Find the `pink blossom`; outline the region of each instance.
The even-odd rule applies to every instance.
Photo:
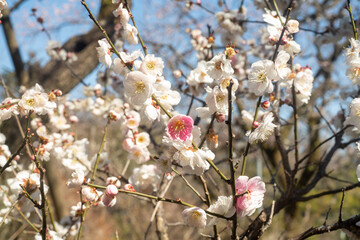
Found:
[[[167,125],[167,133],[170,138],[174,140],[177,139],[183,141],[187,141],[191,136],[192,131],[194,127],[194,122],[192,118],[185,115],[180,115],[175,116],[170,119]]]
[[[246,176],[240,176],[236,181],[236,194],[241,195],[241,196],[237,198],[236,205],[236,210],[238,217],[249,216],[253,214],[257,208],[261,207],[263,202],[264,194],[266,191],[265,187],[265,183],[261,181],[261,178],[257,176],[250,179]]]

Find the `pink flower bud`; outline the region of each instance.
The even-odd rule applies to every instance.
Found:
[[[130,184],[125,184],[124,186],[124,190],[128,191],[135,192],[135,191],[134,187]]]
[[[269,101],[265,101],[261,103],[261,107],[265,110],[267,110],[270,106],[270,102]]]
[[[127,103],[124,103],[124,108],[129,108],[131,106]]]
[[[121,185],[121,184],[120,180],[116,177],[108,177],[106,180],[106,185],[108,185],[112,184],[116,186],[118,189]]]
[[[216,113],[216,121],[219,123],[221,123],[225,121],[225,115],[221,113]]]
[[[105,194],[111,196],[116,196],[118,194],[118,190],[116,186],[112,184],[111,184],[107,186],[106,189]]]
[[[102,202],[105,206],[112,207],[116,204],[116,197],[114,196],[110,196],[106,194],[104,194],[101,199]]]
[[[258,121],[254,121],[252,125],[255,130],[260,124]]]

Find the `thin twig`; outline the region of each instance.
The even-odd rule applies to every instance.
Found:
[[[203,197],[201,195],[188,181],[183,175],[184,174],[179,173],[177,170],[172,167],[172,171],[176,173],[177,175],[181,177],[187,186],[199,197],[202,202],[207,203],[206,199]]]
[[[357,31],[353,16],[351,7],[350,0],[347,0],[347,9],[349,13],[352,25],[354,37],[355,40],[357,40]]]
[[[342,189],[342,197],[340,205],[339,212],[338,222],[341,223],[342,221],[342,214],[343,204],[345,195],[345,191],[346,190]]]
[[[315,105],[315,108],[321,117],[323,119],[324,119],[325,122],[329,128],[333,135],[334,133],[335,135],[335,132],[332,127],[331,125],[323,115],[318,107]]]
[[[119,193],[127,194],[129,195],[141,197],[154,200],[157,201],[162,201],[176,204],[188,207],[197,207],[194,205],[190,204],[186,202],[183,202],[180,198],[176,200],[162,197],[155,196],[138,192],[134,192],[128,191],[122,189],[118,189]],[[204,210],[207,214],[224,219],[228,220],[230,219],[224,216],[223,215],[208,211],[209,210]],[[98,185],[87,183],[85,183],[86,185],[94,187],[100,189],[107,189],[105,188],[107,187]]]

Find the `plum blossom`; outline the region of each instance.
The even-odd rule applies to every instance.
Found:
[[[200,118],[206,118],[210,116],[215,112],[220,113],[226,115],[228,114],[228,93],[223,91],[218,87],[220,86],[216,86],[212,89],[209,87],[205,88],[208,93],[206,97],[205,96],[205,101],[207,105],[207,107],[200,107],[196,109],[197,112]],[[231,95],[233,96],[233,101],[235,99],[235,95]]]
[[[182,212],[182,216],[183,218],[185,223],[189,226],[193,227],[204,228],[206,225],[206,221],[207,217],[205,211],[202,209],[198,207],[193,207],[191,208],[186,209]]]
[[[187,141],[191,136],[192,131],[194,127],[194,122],[192,118],[188,116],[180,114],[175,116],[170,119],[167,125],[167,134],[170,138],[174,140],[177,139],[183,141]]]
[[[310,98],[312,92],[313,84],[314,76],[313,78],[313,73],[311,69],[306,67],[307,68],[301,68],[299,72],[296,75],[294,79],[294,85],[296,92],[297,101],[302,104],[307,104]]]
[[[129,179],[130,184],[133,185],[135,190],[140,192],[147,193],[151,193],[157,191],[158,187],[159,184],[161,179],[158,171],[156,166],[154,165],[142,165],[142,166],[138,168],[134,168],[131,176]],[[124,188],[125,190],[125,185]]]
[[[104,66],[104,64],[108,66],[109,68],[112,64],[111,51],[111,47],[107,40],[104,38],[100,40],[98,40],[99,47],[96,48],[99,60],[99,62],[101,62]]]
[[[225,54],[220,54],[216,56],[213,59],[206,63],[208,64],[206,66],[207,70],[207,74],[212,78],[216,80],[219,80],[221,77],[233,75],[234,71],[231,65],[231,60],[227,59],[226,58]]]
[[[351,80],[352,80],[353,84],[355,84],[360,85],[360,58],[358,58],[353,60],[349,63],[349,67],[346,72],[346,76]]]
[[[172,90],[171,89],[171,84],[170,82],[165,80],[161,80],[158,78],[153,86],[154,90],[153,94],[161,104],[167,111],[171,111],[173,110],[173,106],[179,104],[181,97],[179,92]],[[160,118],[162,112],[163,115],[164,113],[153,99],[148,99],[144,104],[144,108],[142,109],[145,115],[149,121],[153,121]]]
[[[51,230],[47,230],[46,235],[46,239],[57,240],[62,240],[63,238],[61,233]],[[34,236],[34,240],[41,240],[43,239],[41,234],[39,233],[38,233]]]
[[[141,164],[145,162],[150,160],[150,153],[146,147],[142,146],[135,145],[135,146],[131,148],[129,153],[128,157],[130,160],[134,160],[136,163]]]
[[[233,205],[233,197],[231,196],[219,196],[216,202],[212,204],[211,205],[207,210],[211,212],[216,213],[222,215],[226,217],[230,217],[233,216],[236,210],[234,206]]]
[[[204,84],[211,84],[214,80],[208,74],[206,68],[206,61],[200,61],[195,69],[191,71],[187,78],[186,82],[189,86],[190,87],[190,91],[195,95],[199,95],[202,90],[203,92],[203,88]]]
[[[249,132],[246,134],[249,134],[249,141],[251,144],[259,141],[262,142],[268,139],[273,133],[274,129],[276,126],[273,122],[274,119],[273,114],[272,112],[269,112],[263,115],[263,119],[262,121],[259,125],[254,131],[250,133]]]
[[[138,31],[135,27],[129,24],[126,24],[124,28],[125,34],[125,38],[129,44],[134,45],[138,44],[138,36],[137,38]]]
[[[136,140],[136,145],[142,147],[147,147],[150,143],[150,137],[148,133],[146,132],[142,132],[138,134],[137,133],[135,138]]]
[[[101,198],[101,203],[106,206],[109,207],[113,207],[116,203],[116,196],[111,196],[107,194],[104,194]]]
[[[153,81],[151,77],[139,71],[133,71],[128,74],[124,81],[124,88],[125,92],[129,99],[130,103],[134,104],[135,105],[142,105],[147,99],[151,97],[153,89],[152,84]]]
[[[254,213],[256,209],[261,207],[263,202],[264,196],[265,191],[266,193],[265,184],[261,179],[261,178],[257,176],[250,179],[246,176],[241,176],[235,181],[236,187],[236,194],[241,196],[237,198],[236,205],[236,210],[238,217],[250,216]]]
[[[127,191],[135,192],[135,190],[133,186],[131,185],[133,184],[125,184],[123,188],[126,192]]]
[[[140,71],[146,74],[156,76],[161,76],[163,71],[164,65],[164,63],[162,59],[154,56],[153,54],[150,54],[146,55],[142,62],[140,66]]]
[[[57,60],[65,61],[67,57],[67,53],[62,47],[61,43],[53,40],[49,40],[48,44],[46,47],[46,51],[47,53],[52,59]]]
[[[106,180],[106,185],[110,185],[110,184],[114,185],[118,188],[120,188],[121,184],[121,181],[116,177],[108,177]]]
[[[84,171],[80,169],[76,169],[72,174],[72,178],[67,181],[67,186],[70,188],[75,188],[81,186],[82,184],[85,180],[85,175]]]
[[[124,8],[123,3],[120,3],[120,4],[117,9],[113,11],[113,15],[116,17],[120,17],[120,23],[122,26],[126,26],[128,24],[130,17],[129,13],[125,7]]]
[[[267,60],[262,60],[256,62],[251,65],[251,69],[248,78],[248,85],[249,91],[253,93],[257,96],[261,96],[266,93],[271,93],[273,90],[273,86],[272,81],[274,81],[278,79],[278,75],[275,69],[275,66],[273,61]]]
[[[279,52],[275,61],[275,68],[277,72],[280,79],[282,80],[286,80],[286,79],[291,72],[291,70],[287,65],[288,60],[289,62],[290,56],[288,53],[283,50]]]
[[[178,161],[181,166],[183,166],[183,171],[190,174],[195,174],[200,176],[200,175],[204,173],[204,171],[209,169],[210,165],[206,160],[210,160],[210,161],[214,160],[215,156],[215,154],[210,150],[206,148],[199,149],[195,149],[191,144],[191,143],[186,145],[175,140],[174,145],[178,150],[173,156],[174,161]]]
[[[4,107],[0,107],[0,123],[3,121],[8,119],[11,118],[12,114],[19,114],[17,104],[19,100],[17,99],[7,98],[3,100],[0,105]]]
[[[86,186],[81,189],[81,191],[82,195],[89,201],[95,201],[97,199],[98,195],[98,194],[95,188],[94,187]]]
[[[354,99],[353,99],[350,105],[350,113],[348,117],[346,119],[344,125],[353,125],[358,129],[360,129],[360,98],[356,98]]]
[[[56,103],[50,101],[48,94],[45,93],[42,87],[38,84],[36,84],[33,88],[26,90],[18,104],[20,108],[20,112],[23,114],[28,114],[30,110],[31,111],[35,112],[34,113],[42,115],[48,113],[48,112],[56,107]]]
[[[3,10],[7,8],[7,2],[4,0],[0,0],[0,18],[3,16],[1,12]]]
[[[295,33],[299,31],[299,22],[296,20],[290,19],[287,23],[287,29],[290,33],[294,34],[292,33]]]
[[[173,155],[172,158],[179,163],[182,167],[182,171],[186,173],[200,175],[204,173],[204,171],[209,169],[210,165],[207,160],[213,161],[215,157],[215,155],[212,151],[205,147],[199,149],[195,148],[192,144],[192,139],[197,145],[200,141],[200,130],[198,127],[194,127],[191,138],[186,141],[176,140],[178,139],[172,140],[171,138],[164,136],[163,142],[174,147],[176,151]]]
[[[354,60],[357,60],[359,58],[360,46],[360,41],[353,38],[352,38],[348,41],[350,41],[350,47],[346,49],[345,55],[346,57],[346,63],[349,64]]]

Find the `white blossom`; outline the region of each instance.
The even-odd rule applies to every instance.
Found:
[[[125,28],[124,26],[125,38],[129,44],[134,45],[138,44],[138,36],[137,38],[138,31],[135,27],[129,24],[126,24]]]
[[[156,166],[154,165],[143,165],[139,168],[134,168],[131,176],[129,180],[130,183],[134,186],[135,190],[140,192],[147,193],[151,193],[157,191],[161,179],[158,171]]]
[[[120,3],[120,4],[117,9],[113,11],[113,15],[116,17],[120,17],[120,22],[122,26],[126,26],[128,24],[130,17],[129,13],[125,7],[124,9],[123,3]]]
[[[274,62],[269,60],[262,60],[256,62],[252,64],[250,72],[248,78],[248,85],[249,91],[253,93],[258,96],[261,96],[266,93],[271,93],[273,90],[273,85],[272,81],[278,80],[278,76],[276,71],[275,68]]]
[[[193,208],[188,208],[183,211],[182,214],[184,221],[187,225],[193,227],[204,228],[206,225],[206,221],[207,217],[205,211],[202,209],[198,207],[191,207]]]
[[[161,76],[163,71],[164,65],[164,63],[162,59],[158,57],[156,57],[152,54],[147,54],[149,55],[146,55],[141,64],[139,70],[144,73],[147,74],[155,76]]]
[[[286,52],[282,50],[282,51],[279,52],[275,61],[275,68],[277,72],[280,79],[282,80],[286,80],[286,79],[291,72],[291,69],[288,67],[287,62],[289,61],[290,57],[290,55]]]
[[[273,123],[274,118],[272,112],[267,112],[269,113],[264,114],[263,119],[259,126],[252,132],[249,135],[249,141],[251,144],[254,143],[259,142],[257,141],[263,142],[273,135],[274,128],[277,126]]]
[[[128,74],[124,81],[124,87],[126,96],[127,95],[130,102],[131,103],[135,105],[142,105],[147,99],[151,97],[153,90],[152,83],[153,81],[150,76],[147,75],[139,71],[133,71]]]
[[[80,169],[76,169],[72,174],[72,178],[68,180],[66,185],[70,188],[75,188],[81,186],[85,179],[85,175],[84,171]]]
[[[18,103],[20,110],[23,114],[28,114],[29,111],[33,111],[34,113],[42,115],[48,113],[48,112],[56,107],[56,103],[50,101],[48,94],[44,93],[44,91],[42,87],[38,84],[37,84],[32,88],[27,90],[23,95],[21,99]]]
[[[227,59],[226,58],[225,54],[220,54],[216,56],[211,60],[212,61],[207,62],[206,66],[207,72],[208,75],[212,78],[216,80],[218,80],[222,77],[231,75],[235,72],[234,71],[231,65],[231,60]]]
[[[112,64],[111,51],[111,47],[107,40],[104,38],[100,40],[98,40],[99,47],[96,48],[98,57],[100,62],[104,65],[104,64],[108,66],[109,68]]]
[[[219,196],[216,202],[210,205],[210,206],[207,210],[211,212],[216,213],[222,215],[226,217],[230,217],[234,215],[235,211],[236,211],[234,206],[233,205],[233,197],[231,196]]]

